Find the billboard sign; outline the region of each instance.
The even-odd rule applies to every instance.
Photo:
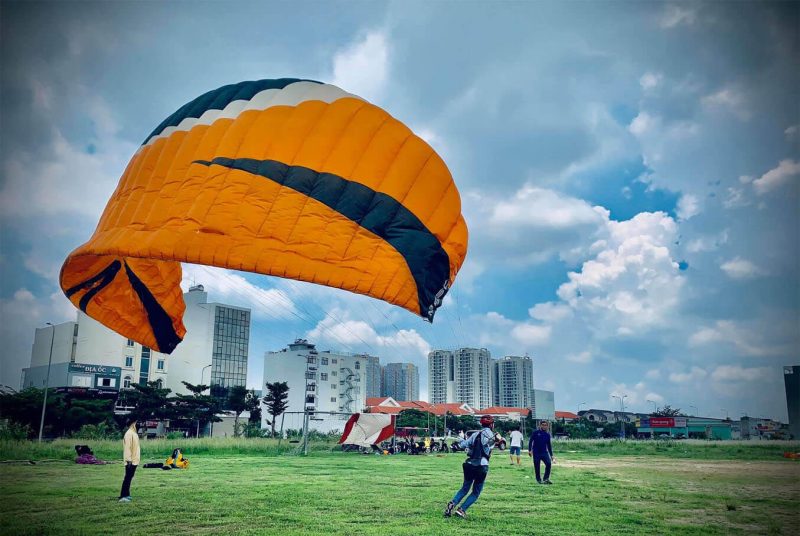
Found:
[[[69,363],[69,372],[73,373],[90,374],[97,374],[105,376],[116,377],[120,377],[121,369],[118,367],[76,363]]]
[[[686,417],[650,417],[641,419],[639,423],[639,427],[644,428],[683,428],[687,427],[687,421]]]

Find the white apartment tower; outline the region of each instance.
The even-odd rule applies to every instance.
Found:
[[[431,403],[468,403],[472,408],[482,409],[490,407],[493,401],[491,370],[491,354],[486,348],[461,348],[455,351],[441,350],[436,350],[429,353],[429,395]]]
[[[494,405],[498,406],[509,407],[531,408],[534,404],[533,368],[531,358],[527,356],[507,356],[493,361],[493,377],[494,381],[493,388],[495,396]]]
[[[287,414],[297,414],[307,411],[311,412],[313,418],[308,422],[311,428],[322,431],[341,430],[350,414],[362,411],[366,405],[366,379],[368,356],[340,352],[318,351],[315,346],[304,339],[297,339],[285,349],[275,352],[266,352],[264,359],[264,373],[262,385],[277,382],[287,382],[289,387]],[[285,428],[296,428],[303,416],[296,415],[290,419],[294,423]],[[264,410],[261,424],[266,427],[266,422],[271,416]],[[324,416],[332,412],[340,415]]]

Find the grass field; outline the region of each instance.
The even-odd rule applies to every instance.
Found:
[[[461,484],[461,454],[416,456],[377,456],[330,452],[331,445],[316,445],[309,458],[280,453],[274,445],[243,440],[237,448],[235,440],[201,442],[193,454],[191,440],[184,445],[192,466],[186,471],[138,468],[132,487],[134,502],[122,505],[116,501],[124,470],[121,463],[102,466],[81,466],[58,459],[74,441],[40,447],[50,462],[0,464],[0,530],[4,534],[83,534],[106,533],[145,534],[264,534],[421,535],[478,532],[482,534],[796,534],[800,523],[800,462],[782,459],[778,445],[721,445],[712,450],[688,443],[664,456],[649,452],[650,445],[624,446],[625,451],[614,453],[615,445],[600,447],[575,443],[557,445],[552,487],[535,485],[529,464],[512,468],[505,454],[495,454],[482,498],[469,510],[469,519],[442,519],[441,510]],[[157,442],[143,442],[143,462],[164,459],[168,448],[151,453]],[[25,447],[0,444],[0,459],[20,459],[37,456],[14,457]],[[92,446],[101,457],[116,459],[119,444]],[[114,458],[101,454],[114,446]],[[709,453],[721,453],[717,460]]]

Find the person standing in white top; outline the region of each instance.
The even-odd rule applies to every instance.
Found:
[[[510,462],[513,466],[514,462],[514,458],[516,455],[516,462],[518,466],[521,466],[521,447],[523,440],[523,435],[520,431],[518,426],[510,433]]]
[[[119,502],[130,502],[132,499],[130,495],[130,485],[140,461],[140,446],[136,419],[131,417],[127,420],[128,428],[123,439],[123,459],[125,463],[125,474],[120,495]]]

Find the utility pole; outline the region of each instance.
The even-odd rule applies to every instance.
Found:
[[[621,439],[624,440],[625,438],[625,428],[624,411],[625,413],[624,399],[627,398],[627,395],[622,395],[621,397],[616,395],[611,395],[615,398],[619,399],[620,401],[622,413],[620,417],[621,423]]]
[[[55,331],[55,327],[49,322],[45,324],[51,326],[52,332],[51,342],[49,356],[48,365],[45,384],[40,426],[38,438],[38,442],[41,443],[43,434],[43,429],[45,417],[47,397],[49,388],[49,379],[51,367],[53,346]]]

